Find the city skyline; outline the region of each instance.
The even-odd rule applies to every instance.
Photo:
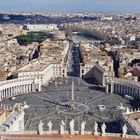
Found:
[[[0,10],[3,11],[14,11],[21,12],[19,11],[34,12],[140,12],[140,8],[139,7],[140,1],[138,0],[131,1],[129,0],[93,0],[95,1],[88,0],[84,1],[80,0],[73,1],[75,0],[58,0],[42,0],[41,2],[38,0],[11,0],[6,0],[4,1],[0,0]]]

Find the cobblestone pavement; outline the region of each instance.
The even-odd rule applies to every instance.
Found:
[[[120,124],[121,118],[121,110],[116,109],[120,104],[121,103],[122,103],[124,107],[131,107],[130,102],[118,95],[105,93],[99,85],[95,84],[89,84],[87,83],[83,80],[79,78],[71,78],[71,77],[67,79],[63,78],[58,78],[51,82],[49,85],[42,87],[42,92],[38,93],[30,94],[19,96],[14,100],[6,99],[8,100],[3,101],[3,105],[4,104],[12,106],[16,103],[23,103],[25,100],[30,107],[28,108],[30,109],[25,110],[25,126],[26,130],[37,130],[38,128],[39,121],[42,120],[44,124],[44,130],[48,130],[47,124],[49,120],[51,120],[53,124],[53,130],[58,130],[60,129],[60,125],[59,125],[62,119],[66,124],[65,130],[69,130],[68,124],[72,118],[75,120],[75,130],[79,130],[81,125],[81,123],[84,119],[86,122],[86,128],[84,128],[88,131],[93,131],[94,129],[94,122],[97,121],[99,125],[99,129],[103,122],[105,122],[107,126],[107,131],[110,132],[121,132],[121,128]],[[74,90],[75,88],[74,97],[75,98],[74,107],[76,109],[71,109],[71,84],[73,79],[74,81]],[[98,105],[105,105],[106,109],[104,111],[100,111]]]

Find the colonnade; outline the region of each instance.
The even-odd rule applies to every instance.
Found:
[[[113,78],[111,79],[106,82],[106,93],[113,93],[121,95],[128,95],[137,99],[140,99],[140,84],[138,82],[125,80],[121,80],[116,78]]]
[[[1,101],[7,98],[13,97],[18,95],[30,93],[32,92],[41,91],[41,82],[37,80],[31,79],[15,79],[13,80],[9,80],[1,82],[0,83],[0,101]]]

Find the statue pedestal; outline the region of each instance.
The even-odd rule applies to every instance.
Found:
[[[60,130],[60,134],[63,135],[61,134],[65,134],[65,131]]]
[[[52,134],[52,131],[48,131],[48,134]]]
[[[99,135],[99,133],[98,132],[94,132],[94,135]]]
[[[43,135],[44,133],[44,131],[39,131],[39,135]]]
[[[70,131],[70,134],[73,135],[75,134],[74,131]]]
[[[80,132],[81,135],[85,135],[85,132],[83,131]]]
[[[106,133],[102,133],[104,134],[101,134],[101,136],[106,136]]]
[[[125,138],[126,136],[126,134],[122,134],[122,137]]]

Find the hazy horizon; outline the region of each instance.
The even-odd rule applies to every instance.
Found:
[[[139,13],[140,11],[140,6],[139,8],[140,2],[140,0],[100,0],[92,0],[94,1],[88,0],[85,1],[81,0],[41,0],[4,0],[0,0],[0,11],[12,11],[23,12],[21,11],[30,12],[128,12]]]

